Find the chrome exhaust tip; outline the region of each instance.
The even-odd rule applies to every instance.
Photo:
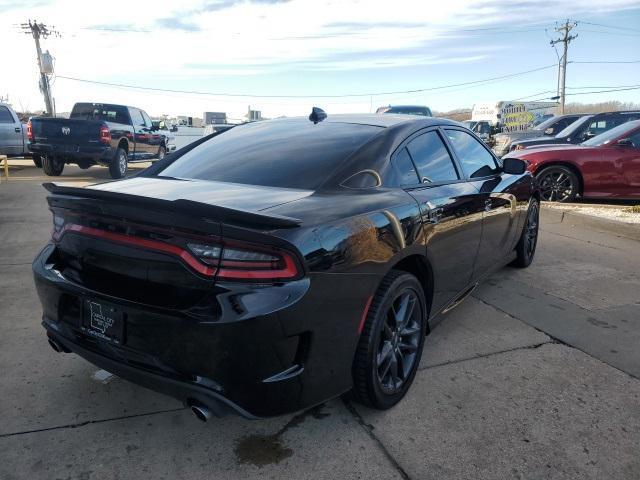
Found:
[[[204,406],[198,405],[191,405],[190,407],[195,416],[201,421],[206,422],[212,417],[212,413],[211,410]]]
[[[54,340],[52,338],[48,338],[48,342],[51,347],[54,351],[58,353],[62,353],[63,351],[62,347]]]

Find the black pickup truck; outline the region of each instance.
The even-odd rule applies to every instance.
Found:
[[[163,158],[167,151],[167,137],[158,131],[145,111],[134,107],[110,104],[88,103],[75,103],[69,118],[32,117],[28,125],[29,151],[41,157],[43,170],[47,175],[56,176],[61,175],[65,164],[76,164],[84,169],[97,164],[108,166],[111,178],[121,178],[126,175],[128,163],[141,162]]]

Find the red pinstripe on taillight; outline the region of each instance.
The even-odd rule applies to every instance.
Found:
[[[62,217],[54,215],[54,229],[52,237],[55,242],[59,242],[66,233],[70,232],[171,255],[180,259],[192,269],[201,274],[210,277],[216,276],[227,280],[269,280],[274,281],[289,280],[297,277],[300,273],[296,262],[292,255],[279,249],[262,249],[254,251],[243,245],[241,250],[229,247],[230,251],[243,253],[249,257],[253,254],[258,258],[262,256],[273,257],[278,261],[242,261],[226,260],[223,252],[222,258],[200,257],[199,251],[196,244],[189,243],[187,249],[158,240],[144,238],[100,229],[72,223],[67,223],[63,226],[55,222],[63,223]],[[216,268],[206,263],[219,263],[221,268]],[[224,252],[227,247],[221,246],[219,251]]]
[[[198,259],[185,249],[160,241],[127,235],[75,224],[66,224],[59,233],[54,234],[54,240],[59,241],[65,233],[72,232],[132,246],[160,252],[172,255],[178,257],[193,269],[199,273],[204,275],[213,277],[216,273],[216,269],[202,264]]]

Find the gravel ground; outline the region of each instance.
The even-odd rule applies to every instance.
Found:
[[[640,224],[640,213],[632,212],[631,210],[631,206],[615,206],[608,205],[604,206],[588,205],[569,205],[545,202],[543,207],[594,216],[610,220],[618,221],[630,224]]]

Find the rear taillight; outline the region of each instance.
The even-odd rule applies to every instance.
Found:
[[[221,246],[196,243],[189,243],[188,248],[200,261],[206,264],[218,266],[217,276],[225,279],[264,280],[288,280],[298,277],[300,272],[294,257],[289,253],[280,249],[272,248],[257,248],[244,246],[228,245]]]
[[[30,120],[29,121],[27,125],[27,136],[29,141],[33,141],[33,135],[32,124]]]
[[[103,124],[100,128],[99,133],[99,138],[100,142],[106,144],[110,144],[110,143],[112,139],[110,131],[108,126],[104,125]]]
[[[302,274],[302,270],[292,253],[276,247],[235,243],[204,243],[188,240],[185,246],[184,239],[177,237],[167,241],[147,236],[142,237],[81,224],[69,221],[61,214],[54,212],[52,238],[57,244],[66,233],[74,233],[162,253],[176,257],[196,272],[208,277],[218,277],[225,280],[250,281],[285,281],[299,278]]]

